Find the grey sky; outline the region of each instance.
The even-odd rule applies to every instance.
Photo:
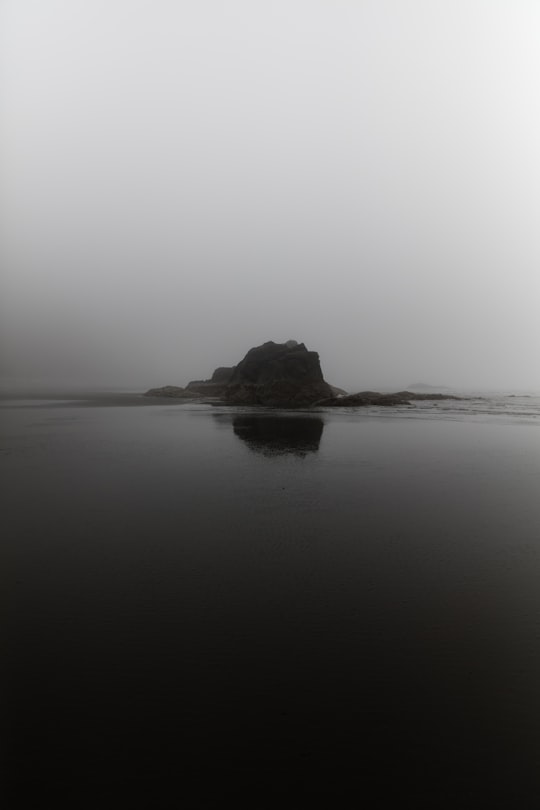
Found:
[[[535,0],[4,0],[0,5],[2,228],[1,325],[4,375],[139,385],[181,384],[239,359],[249,347],[265,340],[299,339],[319,351],[327,380],[347,388],[404,385],[415,380],[453,385],[540,388],[540,91],[540,4]]]

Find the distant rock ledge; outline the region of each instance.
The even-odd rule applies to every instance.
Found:
[[[416,393],[409,391],[385,394],[372,391],[364,391],[355,394],[335,397],[318,402],[317,405],[324,407],[348,407],[371,406],[389,406],[410,405],[413,400],[428,400],[432,401],[445,400],[460,400],[464,398],[448,394],[436,393],[431,394],[423,393]]]
[[[260,405],[269,407],[290,408],[318,406],[325,407],[345,407],[410,405],[413,400],[423,400],[462,399],[456,396],[440,393],[418,393],[407,391],[388,394],[366,391],[350,395],[341,389],[331,386],[323,379],[318,352],[308,350],[304,344],[291,340],[284,343],[267,342],[249,350],[243,359],[234,367],[217,367],[210,380],[192,380],[185,388],[169,385],[148,390],[144,396],[186,399],[199,399],[231,405]]]

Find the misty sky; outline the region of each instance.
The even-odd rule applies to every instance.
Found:
[[[240,359],[253,344],[296,338],[319,352],[326,379],[345,388],[401,387],[414,381],[461,386],[540,389],[540,3],[536,0],[3,0],[0,4],[0,128],[2,259],[0,294],[3,377],[127,385],[184,384]]]

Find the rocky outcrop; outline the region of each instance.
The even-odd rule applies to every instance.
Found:
[[[374,405],[381,406],[388,406],[405,405],[409,404],[409,400],[399,394],[384,394],[372,391],[364,391],[355,394],[333,397],[318,402],[317,404],[324,407],[328,407],[332,406],[339,407],[347,407],[370,406]]]
[[[180,398],[184,398],[189,399],[198,396],[197,394],[181,387],[175,386],[162,386],[164,387],[153,388],[145,392],[144,396],[153,397]]]
[[[280,344],[269,341],[260,346],[250,349],[242,361],[236,366],[224,391],[224,399],[230,405],[263,405],[273,407],[303,407],[311,405],[317,401],[332,396],[332,389],[324,380],[321,369],[318,352],[308,351],[305,345],[292,341]]]
[[[209,380],[196,380],[189,383],[186,390],[192,393],[193,395],[214,398],[223,396],[226,384],[222,383],[214,383]]]
[[[346,395],[349,393],[343,389],[330,385],[331,391],[332,391],[332,395],[338,397],[336,396]]]
[[[413,400],[458,400],[463,399],[460,397],[441,393],[427,394],[423,394],[406,391],[385,394],[372,391],[364,391],[354,394],[345,396],[333,397],[318,402],[317,405],[325,407],[351,407],[374,406],[389,406],[410,405]]]
[[[314,405],[325,407],[402,406],[410,405],[416,400],[458,400],[463,398],[446,393],[402,391],[394,393],[381,393],[373,391],[364,391],[350,395],[341,389],[329,385],[323,378],[318,353],[307,349],[305,345],[289,339],[284,343],[267,342],[249,350],[243,359],[235,367],[217,367],[210,379],[191,381],[185,389],[175,386],[150,389],[145,395],[183,399],[204,398],[213,403],[220,402],[231,405],[258,405],[283,408],[308,407]]]
[[[219,367],[214,371],[210,382],[215,383],[228,383],[231,379],[236,367],[237,366],[231,367]]]
[[[273,407],[307,407],[322,399],[327,399],[343,392],[328,385],[323,378],[318,354],[293,340],[283,343],[267,342],[251,349],[237,366],[216,368],[210,380],[191,380],[185,389],[173,385],[149,390],[146,396],[157,396],[183,398],[204,397],[210,399],[221,399],[228,405],[261,405]]]
[[[449,394],[447,393],[418,393],[407,390],[398,393],[399,396],[403,396],[409,400],[426,400],[430,401],[433,400],[437,401],[442,400],[454,400],[461,401],[467,398]]]
[[[218,367],[213,373],[211,379],[207,380],[194,380],[189,382],[187,386],[187,390],[199,396],[212,397],[210,398],[220,397],[224,394],[225,389],[233,374],[235,367]]]

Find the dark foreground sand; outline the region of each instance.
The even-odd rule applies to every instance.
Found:
[[[391,807],[426,798],[432,807],[479,807],[498,798],[506,808],[536,806],[540,783],[540,636],[540,507],[540,429],[533,420],[462,414],[459,418],[407,410],[388,415],[338,411],[294,414],[198,407],[163,408],[136,394],[93,394],[72,403],[4,400],[1,424],[3,613],[4,751],[13,799],[5,807],[31,806],[129,808],[143,796],[145,806],[223,807],[226,798],[242,808],[311,807],[317,795],[328,807],[377,806],[391,795]]]

